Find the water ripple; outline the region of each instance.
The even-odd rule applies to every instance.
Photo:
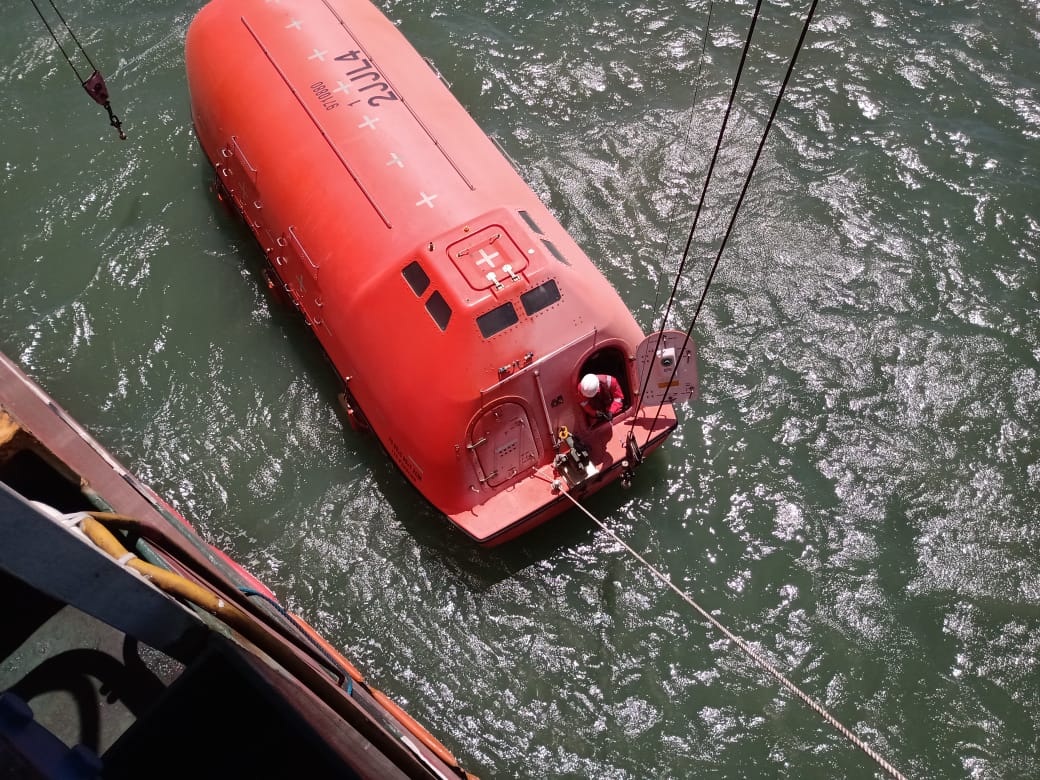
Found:
[[[915,778],[1036,776],[1040,576],[1035,518],[1040,508],[1040,367],[1036,140],[1040,124],[1035,3],[1002,0],[941,9],[925,3],[822,5],[694,333],[701,350],[703,393],[667,445],[643,465],[630,492],[610,488],[589,503],[616,533]],[[300,323],[264,291],[252,240],[215,204],[187,110],[181,45],[193,8],[170,0],[144,8],[94,4],[104,29],[89,34],[131,138],[123,145],[71,80],[29,11],[14,11],[3,31],[9,57],[0,204],[6,216],[0,339],[104,444],[347,653],[366,675],[445,741],[477,775],[521,777],[866,776],[870,765],[767,678],[596,527],[575,514],[498,551],[473,549],[430,510],[371,439],[344,429],[327,366]],[[383,2],[618,289],[645,328],[656,326],[682,253],[753,5],[716,6],[702,60],[706,3],[458,2]],[[686,329],[758,141],[799,23],[796,3],[767,4],[669,325]]]

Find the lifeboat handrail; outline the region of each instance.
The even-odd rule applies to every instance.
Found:
[[[559,438],[553,434],[551,421],[541,380],[541,372],[537,370],[534,373],[535,383],[541,402],[541,407],[545,420],[546,430],[552,446],[554,450],[558,452],[560,448]]]

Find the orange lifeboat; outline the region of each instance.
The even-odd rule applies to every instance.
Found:
[[[479,544],[496,545],[548,520],[570,506],[566,492],[576,499],[630,474],[636,462],[661,444],[677,424],[673,404],[696,394],[696,354],[681,332],[645,336],[617,293],[394,25],[368,0],[282,0],[278,3],[213,0],[191,21],[186,40],[186,63],[195,131],[222,187],[257,238],[276,280],[311,327],[343,383],[343,401],[354,419],[371,429],[408,480],[442,513]],[[587,422],[577,387],[585,373],[612,375],[622,387],[624,409],[608,422]]]

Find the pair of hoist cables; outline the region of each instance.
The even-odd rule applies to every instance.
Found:
[[[801,32],[790,59],[786,73],[777,94],[726,229],[704,284],[695,310],[685,334],[679,355],[684,353],[690,341],[692,332],[702,308],[737,218],[786,90],[818,4],[818,0],[812,0],[805,17]],[[734,77],[730,94],[713,153],[706,172],[698,203],[668,301],[657,332],[657,341],[652,355],[657,353],[689,257],[692,244],[707,192],[721,149],[757,21],[760,15],[762,0],[757,0],[748,30],[737,71]],[[639,398],[640,407],[645,396],[651,372],[647,371]],[[682,361],[676,360],[673,366],[668,386],[673,382]],[[706,44],[708,31],[706,26],[701,57],[703,61],[703,48]],[[655,425],[651,425],[648,429],[646,444]],[[658,406],[654,421],[660,416],[662,406]],[[633,415],[631,426],[632,431],[637,417]],[[710,8],[707,24],[710,24]]]
[[[819,702],[803,691],[745,641],[731,631],[686,593],[674,585],[669,578],[652,565],[565,490],[563,494],[648,570],[694,609],[727,639],[737,646],[758,666],[764,670],[888,773],[897,780],[905,780],[904,775],[883,757],[839,721]],[[710,269],[679,353],[685,352],[694,327],[707,295],[778,111],[819,1],[812,0],[796,45],[725,232]],[[708,187],[719,155],[756,24],[760,14],[762,0],[757,0],[715,147],[704,180],[699,199],[676,276],[658,330],[658,339],[653,355],[657,352],[688,258]],[[712,13],[710,7],[700,55],[702,62]],[[650,375],[648,371],[639,398],[645,397]],[[677,359],[672,369],[669,385],[674,379],[680,364]],[[551,481],[539,473],[541,478]]]
[[[103,76],[93,62],[60,11],[56,6],[53,0],[49,0],[51,7],[82,56],[90,67],[92,72],[85,80],[63,46],[57,34],[37,4],[36,0],[30,0],[41,20],[87,94],[107,111],[111,127],[115,128],[121,140],[126,140],[121,121],[112,108],[108,89]]]

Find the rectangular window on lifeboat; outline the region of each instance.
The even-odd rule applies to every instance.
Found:
[[[482,336],[488,338],[502,331],[518,322],[518,316],[512,302],[507,302],[476,318]]]
[[[414,261],[403,269],[402,274],[404,278],[416,296],[421,296],[429,286],[430,280],[418,261]]]
[[[544,233],[530,214],[525,210],[520,210],[519,213],[530,228],[537,234],[541,235]]]
[[[542,242],[553,256],[558,261],[565,265],[570,266],[568,261],[552,241],[543,238]]]
[[[525,312],[529,316],[559,301],[561,297],[559,290],[554,280],[550,280],[521,295],[520,299]]]
[[[426,305],[426,309],[440,329],[445,332],[452,313],[452,311],[450,307],[439,291],[434,291],[427,300]]]

